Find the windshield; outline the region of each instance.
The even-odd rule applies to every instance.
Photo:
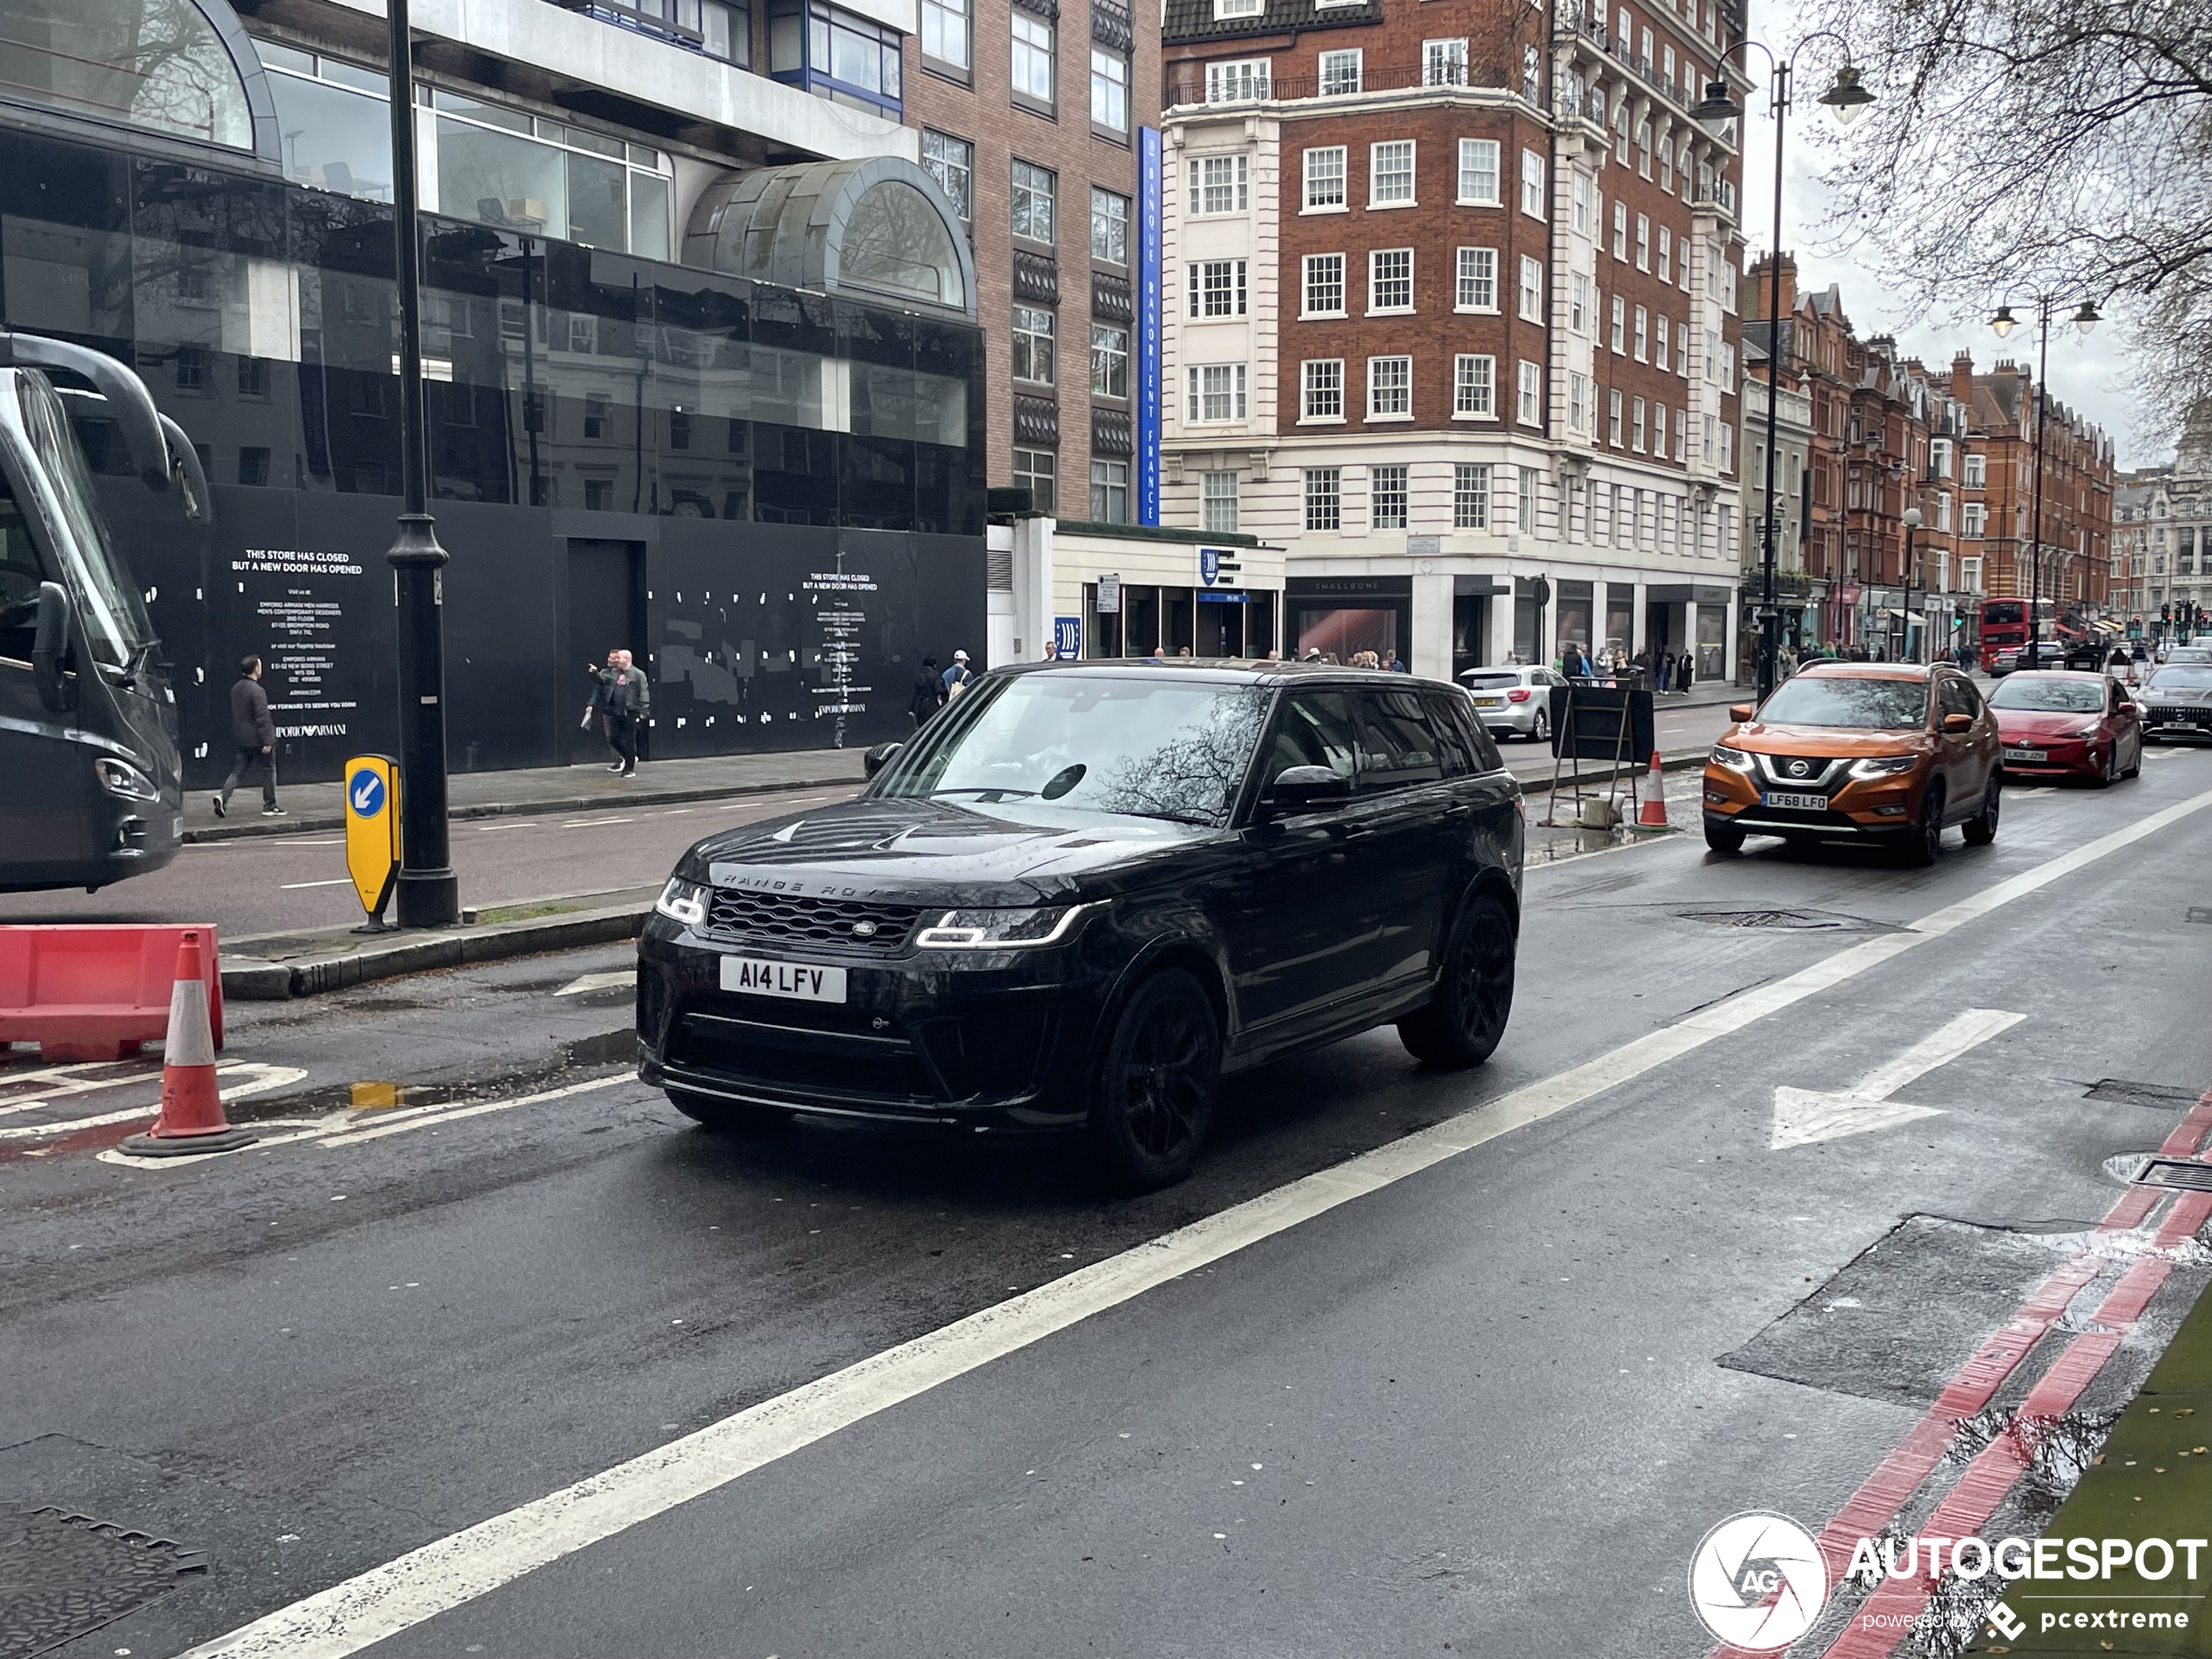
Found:
[[[1986,699],[1991,708],[2042,711],[2088,712],[2101,711],[2104,703],[2102,685],[2077,680],[2042,680],[2013,678],[2001,682]]]
[[[2192,663],[2212,662],[2212,647],[2190,645],[2173,648],[2168,660],[2176,663]]]
[[[121,669],[152,644],[153,636],[138,588],[118,561],[95,499],[91,475],[58,397],[41,376],[20,373],[17,377],[24,428],[60,517],[56,546],[93,658],[103,664]]]
[[[2168,665],[2157,670],[2147,683],[2147,690],[2204,689],[2212,686],[2212,665],[2200,666],[2192,665],[2180,666]]]
[[[931,743],[929,726],[884,775],[879,793],[901,799],[937,797],[986,805],[1033,798],[1064,807],[1215,825],[1224,821],[1242,785],[1270,699],[1264,690],[1244,685],[1210,685],[1142,675],[1091,675],[1062,671],[1026,674],[982,686],[973,695],[988,700],[979,713],[955,705],[964,722]]]
[[[1921,728],[1925,724],[1928,695],[1926,681],[1840,676],[1799,675],[1780,686],[1759,710],[1757,718],[1764,722],[1825,726],[1886,729]]]

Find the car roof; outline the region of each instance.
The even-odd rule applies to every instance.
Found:
[[[1105,678],[1148,677],[1203,678],[1213,682],[1226,678],[1244,683],[1271,686],[1293,683],[1332,682],[1371,685],[1379,681],[1420,681],[1433,685],[1447,684],[1427,677],[1335,664],[1289,661],[1269,662],[1263,659],[1170,658],[1106,660],[1078,659],[1007,664],[989,671],[994,676],[1049,672]]]
[[[2066,680],[2097,683],[2104,681],[2107,677],[2097,671],[2041,670],[2023,670],[2008,678],[2014,679]]]
[[[1900,681],[1925,680],[1939,673],[1959,671],[1944,664],[1879,664],[1824,660],[1806,665],[1793,678],[1844,678],[1896,680]]]

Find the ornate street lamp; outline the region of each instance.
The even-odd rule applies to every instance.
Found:
[[[2031,296],[2038,315],[2039,354],[2036,388],[2033,479],[2030,548],[2031,590],[2026,664],[2031,671],[2040,665],[2040,626],[2044,455],[2043,437],[2047,400],[2046,383],[2050,326],[2054,308],[2063,301],[2046,293]],[[2084,300],[2071,319],[2080,334],[2087,337],[2102,318],[2094,302]],[[1991,320],[1991,327],[2000,339],[2007,338],[2018,322],[2008,300],[2000,304]]]

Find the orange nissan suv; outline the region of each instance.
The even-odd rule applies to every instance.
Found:
[[[1751,833],[1803,841],[1851,840],[1889,844],[1913,864],[1934,860],[1946,826],[1959,823],[1971,844],[1986,845],[1995,837],[2000,808],[2000,743],[1996,723],[1970,678],[1952,667],[1831,663],[1811,666],[1780,685],[1756,711],[1748,705],[1730,709],[1734,724],[1713,750],[1703,779],[1703,826],[1709,847],[1733,854]]]

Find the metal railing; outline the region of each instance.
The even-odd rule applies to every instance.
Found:
[[[1425,88],[1471,87],[1508,90],[1515,82],[1502,65],[1447,64],[1365,64],[1358,75],[1272,75],[1208,78],[1200,64],[1174,64],[1163,78],[1164,107],[1323,98]]]

